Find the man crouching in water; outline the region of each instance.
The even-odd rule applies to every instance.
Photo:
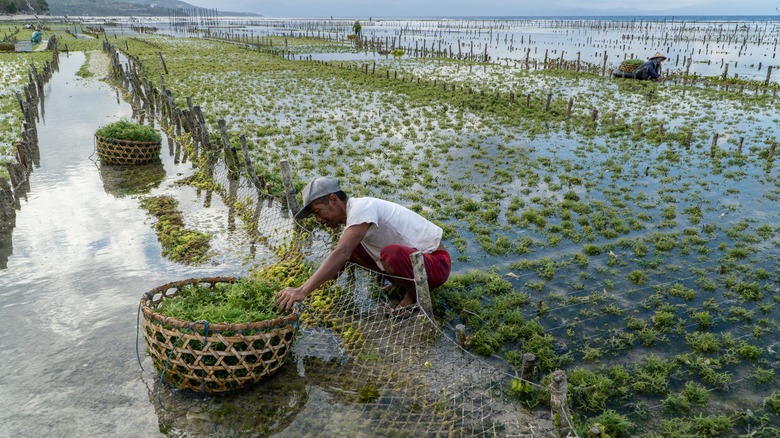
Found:
[[[374,271],[387,274],[389,281],[403,292],[403,298],[390,312],[390,316],[398,319],[410,316],[416,308],[417,300],[413,269],[410,254],[422,251],[429,288],[433,289],[442,285],[448,279],[451,269],[451,258],[441,242],[442,229],[420,215],[398,204],[372,197],[350,198],[341,190],[339,180],[333,177],[319,177],[310,181],[302,192],[304,207],[294,216],[297,221],[313,215],[319,223],[334,229],[345,224],[345,228],[334,249],[314,274],[299,287],[287,287],[276,294],[276,304],[281,308],[288,311],[327,281],[336,278],[347,262],[353,262]]]

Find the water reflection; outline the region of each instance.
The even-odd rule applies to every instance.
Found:
[[[160,431],[171,436],[234,436],[238,435],[257,436],[269,436],[283,432],[288,437],[288,428],[295,423],[301,429],[301,421],[305,421],[311,426],[324,424],[320,415],[310,416],[308,412],[331,412],[336,407],[341,411],[344,406],[333,406],[339,394],[349,394],[355,392],[350,388],[332,384],[326,388],[312,385],[312,381],[321,383],[337,375],[342,368],[344,358],[339,354],[333,354],[327,345],[339,342],[327,332],[313,332],[306,335],[295,344],[293,354],[275,374],[256,384],[241,390],[222,395],[210,395],[172,389],[155,375],[144,373],[142,377],[146,383],[150,400],[158,417]],[[316,429],[305,428],[306,433],[320,433],[319,425]],[[298,418],[303,411],[307,411],[304,419]],[[152,369],[147,358],[145,368]]]
[[[161,161],[157,160],[150,163],[138,165],[121,166],[111,165],[99,165],[99,172],[101,181],[106,192],[118,198],[131,195],[146,194],[152,190],[160,186],[166,175],[165,169]]]

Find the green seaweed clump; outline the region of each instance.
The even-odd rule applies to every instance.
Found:
[[[100,127],[94,135],[109,139],[117,139],[135,141],[162,142],[162,135],[153,127],[143,125],[126,120],[120,120]]]
[[[280,262],[258,269],[232,283],[218,283],[213,287],[206,283],[197,283],[184,286],[174,298],[161,301],[158,311],[167,316],[189,321],[203,321],[230,323],[240,323],[264,321],[278,318],[286,314],[275,303],[275,296],[278,291],[288,285],[300,285],[311,273],[311,268],[305,262],[300,252],[288,253]]]
[[[210,248],[209,235],[198,231],[185,228],[182,214],[177,210],[178,202],[170,196],[161,196],[143,199],[140,205],[158,220],[155,226],[158,238],[162,245],[162,254],[171,260],[190,264],[203,262],[209,258],[208,252]]]

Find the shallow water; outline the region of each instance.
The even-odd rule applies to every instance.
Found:
[[[344,394],[355,393],[352,378],[342,376],[343,354],[334,335],[323,330],[303,331],[294,348],[293,361],[262,383],[230,395],[209,397],[161,385],[142,341],[135,336],[141,294],[173,280],[220,275],[238,276],[263,251],[248,244],[236,215],[217,196],[173,183],[192,172],[192,164],[164,138],[160,163],[124,168],[99,166],[92,135],[97,128],[118,118],[132,118],[132,107],[118,99],[115,90],[101,82],[76,78],[75,73],[87,58],[80,52],[61,57],[60,70],[46,87],[46,118],[38,125],[40,161],[23,190],[10,243],[0,248],[8,264],[1,270],[0,315],[8,328],[0,344],[7,357],[0,369],[5,378],[0,390],[0,436],[48,437],[53,436],[107,436],[130,437],[182,436],[282,436],[363,435],[376,426],[364,406],[344,401]],[[213,259],[203,266],[185,266],[163,259],[151,217],[138,205],[142,196],[174,195],[187,221],[212,234]]]
[[[0,252],[8,257],[6,267],[0,271],[0,315],[6,328],[0,342],[5,359],[0,367],[4,379],[0,389],[0,435],[24,436],[159,436],[158,419],[136,359],[136,313],[142,292],[176,279],[212,275],[235,275],[241,272],[240,255],[220,255],[219,261],[199,267],[182,266],[163,259],[150,217],[139,207],[139,196],[129,196],[122,172],[99,166],[94,150],[93,132],[101,125],[132,114],[131,106],[117,99],[115,91],[103,83],[74,76],[86,59],[83,53],[60,57],[60,70],[45,87],[46,118],[38,124],[40,163],[30,175],[29,189],[21,200],[10,247],[5,245]],[[151,177],[129,192],[154,194],[170,190],[170,183],[190,171],[190,163],[178,163],[164,146],[161,164],[152,165]],[[217,227],[223,227],[225,214],[222,204],[207,209]],[[200,196],[177,187],[177,191],[195,204]]]
[[[605,51],[608,56],[607,66],[611,72],[625,59],[645,59],[660,50],[669,58],[662,68],[669,73],[690,71],[705,76],[716,76],[724,73],[724,64],[731,64],[726,71],[730,77],[736,75],[743,79],[764,80],[767,74],[766,66],[776,64],[778,25],[776,21],[753,21],[748,17],[732,22],[717,21],[717,17],[700,17],[706,21],[690,23],[669,17],[592,17],[585,19],[570,18],[565,20],[520,18],[490,19],[380,19],[363,23],[363,38],[381,42],[385,47],[434,51],[481,58],[486,52],[493,63],[517,66],[525,64],[527,58],[530,63],[561,59],[568,61],[580,60],[596,66],[603,65]],[[276,19],[256,19],[250,20],[225,18],[223,24],[235,25],[233,29],[206,26],[213,34],[258,38],[270,36],[316,36],[339,39],[344,42],[352,27],[342,22],[317,19],[288,20],[282,23]],[[320,53],[315,49],[313,53],[298,53],[298,57],[329,61],[378,61],[394,58],[360,51],[336,53]],[[167,23],[155,23],[164,32],[178,34],[168,29]],[[687,60],[693,60],[690,68],[686,64]],[[407,53],[406,58],[415,55]]]
[[[148,218],[141,212],[131,210],[137,207],[137,201],[131,196],[137,192],[124,190],[123,186],[114,184],[115,178],[120,180],[124,177],[113,172],[113,175],[104,175],[102,168],[100,174],[100,183],[94,184],[95,181],[88,177],[93,168],[83,167],[79,167],[72,173],[64,172],[59,176],[60,180],[55,178],[51,186],[55,187],[66,186],[68,191],[76,191],[82,198],[85,194],[90,200],[89,202],[98,205],[97,212],[92,212],[87,205],[79,207],[79,212],[86,211],[90,215],[89,219],[84,219],[72,214],[77,218],[71,219],[66,215],[58,220],[65,222],[72,221],[74,225],[67,228],[67,232],[65,237],[60,236],[63,231],[54,225],[48,227],[51,228],[51,234],[58,236],[60,245],[64,246],[68,250],[62,250],[61,254],[82,253],[75,259],[94,258],[106,258],[105,264],[112,263],[112,266],[116,266],[116,254],[124,251],[125,246],[129,248],[132,247],[129,253],[134,254],[138,251],[137,245],[140,249],[142,259],[134,262],[127,262],[128,266],[124,266],[125,261],[122,260],[117,263],[123,268],[116,268],[116,272],[107,271],[111,267],[103,267],[94,263],[96,273],[92,275],[96,280],[85,280],[81,278],[75,279],[69,277],[65,280],[60,282],[64,284],[69,284],[73,283],[73,286],[69,286],[73,291],[63,293],[62,291],[41,292],[41,297],[38,301],[43,302],[52,301],[56,297],[62,299],[61,295],[72,298],[65,303],[69,306],[68,313],[74,313],[79,310],[85,315],[80,318],[92,321],[89,325],[98,325],[100,321],[107,321],[102,323],[103,326],[108,326],[122,318],[131,318],[135,317],[134,310],[137,305],[137,299],[142,291],[147,290],[151,287],[168,281],[175,278],[180,278],[184,276],[190,276],[190,270],[182,268],[178,269],[174,266],[166,266],[165,262],[158,257],[159,248],[156,244],[154,236],[151,232],[151,224]],[[761,170],[755,169],[751,166],[750,168],[759,172],[752,172],[750,177],[738,177],[738,173],[730,177],[721,176],[722,170],[716,174],[712,174],[703,171],[711,169],[710,167],[704,166],[698,158],[691,161],[683,160],[684,165],[676,165],[669,169],[656,171],[656,169],[644,164],[639,157],[648,157],[648,163],[656,163],[660,151],[654,152],[650,147],[648,151],[638,145],[629,150],[636,153],[636,155],[625,160],[618,159],[616,164],[620,164],[620,167],[612,166],[606,166],[601,162],[606,160],[613,161],[613,157],[608,152],[598,153],[589,151],[591,150],[598,151],[599,149],[588,144],[583,145],[580,148],[573,140],[567,139],[561,134],[559,139],[557,135],[553,135],[543,139],[531,140],[527,142],[533,151],[543,151],[548,150],[552,152],[554,157],[557,153],[559,158],[574,162],[576,157],[588,155],[586,163],[586,168],[590,169],[592,165],[592,170],[584,171],[584,176],[592,177],[601,183],[605,187],[603,192],[595,189],[592,195],[594,199],[603,200],[609,200],[614,199],[618,190],[623,188],[625,183],[636,187],[636,190],[651,193],[681,193],[685,195],[680,195],[685,202],[701,202],[710,207],[705,209],[704,215],[706,220],[705,223],[716,223],[719,221],[733,225],[733,220],[738,220],[746,214],[741,212],[740,216],[735,215],[732,221],[731,213],[740,210],[750,212],[749,214],[758,219],[767,219],[770,224],[775,225],[774,219],[776,218],[775,203],[768,203],[762,199],[763,192],[756,189],[751,189],[757,182],[751,181],[754,174],[759,177],[760,184],[762,188],[768,183],[762,181],[759,174]],[[273,401],[268,405],[269,409],[287,406],[295,409],[289,409],[290,413],[286,412],[284,414],[285,418],[290,420],[295,418],[298,425],[306,425],[309,423],[320,425],[324,424],[328,418],[333,418],[333,413],[337,417],[345,418],[348,423],[353,424],[355,429],[360,429],[362,421],[359,415],[353,415],[352,407],[333,406],[333,398],[326,388],[324,391],[321,387],[307,386],[305,382],[290,369],[286,369],[284,373],[280,373],[274,380],[275,383],[283,382],[282,387],[287,386],[287,390],[279,393],[277,402],[284,402],[275,404]],[[156,390],[154,385],[155,379],[144,379],[150,375],[140,374],[141,381],[135,380],[130,380],[125,387],[134,390],[138,387],[143,387],[145,391],[151,392],[146,394],[151,402],[151,406],[154,407],[154,412],[159,418],[161,424],[180,424],[179,421],[184,420],[188,423],[203,422],[206,431],[210,426],[214,432],[225,433],[230,430],[237,430],[232,427],[240,427],[241,417],[250,417],[253,421],[257,421],[253,414],[264,409],[256,404],[258,400],[266,401],[274,396],[263,391],[270,390],[272,386],[264,387],[255,391],[245,393],[243,397],[237,397],[229,399],[223,399],[223,406],[219,406],[213,410],[217,411],[223,407],[226,409],[232,409],[235,415],[229,421],[218,424],[213,423],[214,418],[209,416],[209,412],[187,412],[186,410],[184,415],[179,415],[167,413],[162,413],[157,402]],[[58,333],[64,338],[68,336],[74,337],[74,333],[80,335],[79,348],[88,349],[84,347],[91,343],[95,343],[101,346],[108,343],[112,340],[125,340],[126,330],[135,330],[129,322],[123,320],[122,329],[109,332],[104,336],[99,336],[85,326],[74,323],[69,325],[63,323],[59,320],[68,318],[63,313],[59,312],[50,311],[47,321],[42,317],[35,318],[34,324],[43,325],[43,322],[48,321],[50,326],[49,331]],[[159,187],[151,191],[154,193],[165,192],[172,190],[168,184],[177,172],[186,173],[189,166],[177,163],[175,158],[170,163],[171,157],[166,156],[162,165],[164,172],[163,177],[158,180],[159,168],[152,170],[149,185]],[[75,292],[77,286],[91,291],[96,290],[100,291],[105,288],[104,284],[110,282],[115,281],[114,277],[125,277],[123,276],[134,277],[134,280],[123,278],[123,281],[128,284],[117,286],[117,290],[112,292],[111,295],[122,296],[122,304],[116,303],[107,303],[108,298],[98,298],[94,300],[81,300],[85,302],[79,302],[78,297]],[[47,188],[45,184],[42,186],[49,192],[44,201],[38,201],[41,194],[35,184],[35,177],[40,175],[33,174],[33,179],[32,190],[28,198],[24,201],[25,205],[35,202],[49,203],[54,204],[54,208],[67,212],[72,205],[73,201],[57,202],[61,198],[65,198],[68,194],[63,190],[55,190],[55,188]],[[118,234],[131,233],[135,236],[140,235],[145,237],[139,242],[129,239],[122,240],[118,243],[112,242],[113,234],[107,231],[95,232],[96,236],[90,231],[84,231],[82,222],[86,222],[87,226],[92,227],[88,230],[96,229],[109,228],[105,224],[107,220],[112,225],[122,224],[115,228],[123,230]],[[574,314],[568,315],[566,310],[558,309],[554,308],[551,313],[556,316],[545,325],[552,331],[566,327],[562,324],[567,320],[571,320],[570,316],[578,316],[576,313],[580,308],[573,310]],[[209,210],[205,212],[198,211],[199,221],[206,223],[214,223],[216,229],[220,229],[225,226],[222,220],[222,212],[218,210]],[[111,373],[133,373],[134,367],[130,367],[131,364],[120,366],[108,365],[102,368],[102,372],[97,374],[106,376],[102,380],[110,380],[115,376]],[[178,196],[183,199],[185,206],[191,206],[201,203],[200,194],[195,192],[177,188],[176,191]],[[168,398],[163,399],[165,405],[179,411],[187,408],[187,404],[191,400],[178,396],[174,393]],[[214,268],[214,272],[225,273],[232,269],[238,269],[238,265],[229,253],[220,257],[225,260],[222,265]],[[126,311],[126,315],[114,319],[106,317],[100,319],[100,309],[111,308],[112,305],[117,308],[117,312],[124,311],[125,307],[130,307],[131,311]],[[562,291],[573,288],[570,282],[561,280],[549,284],[549,288],[554,292],[559,292],[563,295]],[[675,270],[670,270],[668,274],[658,274],[658,280],[665,284],[669,281],[681,281],[674,278],[681,267],[677,266]],[[543,195],[547,200],[548,190],[553,194],[557,190],[550,189],[550,185],[540,183],[538,187],[538,192],[530,192],[527,197],[533,196],[537,194]],[[627,174],[624,178],[612,177],[602,174],[598,174],[598,169],[614,170],[623,171]],[[30,305],[27,301],[21,300],[15,301],[10,297],[7,304],[19,308]],[[66,268],[78,272],[81,276],[83,271],[87,271],[91,266],[82,266],[77,263],[72,263],[73,266]],[[684,174],[689,171],[695,177],[690,181],[686,180],[682,183],[674,181],[673,177],[677,177],[679,182],[679,176]],[[677,195],[668,195],[668,197],[653,197],[653,199],[664,199],[663,203],[677,203],[678,199]],[[111,353],[110,357],[122,357],[124,350],[110,347],[105,347],[116,355]],[[36,220],[28,216],[26,221],[32,221],[33,226],[28,223],[25,228],[29,234],[35,228]],[[775,263],[776,259],[776,251],[769,250],[767,254],[768,263]],[[495,264],[493,259],[486,258],[478,262],[471,262],[480,265],[487,265],[491,266]],[[593,263],[600,262],[605,262],[605,265],[598,265],[606,273],[606,260],[611,260],[605,254],[601,260],[592,260]],[[656,208],[652,206],[646,207],[642,206],[649,201],[639,202],[641,201],[634,202],[630,201],[626,202],[640,208]],[[692,267],[695,255],[683,261],[682,267]],[[59,281],[59,278],[50,274],[40,276],[40,282],[50,281],[51,277],[55,277],[55,281]],[[47,260],[51,254],[60,254],[59,252],[55,252],[58,248],[53,249],[48,249],[42,259]],[[576,295],[586,294],[588,292],[596,292],[604,288],[600,285],[592,290],[584,290],[584,292],[576,292]],[[100,211],[111,211],[113,215],[115,209],[118,213],[117,217],[107,217]],[[695,198],[692,194],[693,201],[685,198],[688,190],[694,190],[696,194]],[[93,125],[86,130],[86,139],[90,141],[91,132],[95,130]],[[30,373],[24,376],[42,372],[40,368],[30,367]],[[101,426],[88,425],[94,429],[85,428],[86,431],[101,431]],[[574,247],[578,251],[582,245],[572,245],[565,248],[560,248],[563,252]],[[284,427],[284,421],[280,424],[276,424],[271,430],[278,431]],[[629,284],[618,284],[618,290],[625,286],[629,291],[634,287]],[[53,305],[37,304],[37,302],[31,304],[33,306],[60,308]],[[698,257],[695,261],[702,264],[710,259],[704,257]],[[516,182],[511,192],[516,192],[523,186]],[[14,248],[17,266],[21,263],[18,259],[19,248]],[[589,278],[601,278],[606,274],[597,271],[597,273]],[[565,277],[568,279],[574,279],[577,273],[576,270],[572,270],[572,274]],[[480,178],[486,178],[488,177],[478,170],[474,173]],[[47,103],[47,115],[52,118],[52,109]],[[145,272],[154,272],[151,279],[143,276]],[[13,345],[22,345],[21,334]],[[478,259],[480,251],[473,251],[473,259]],[[199,403],[202,407],[208,404],[217,405],[216,401],[211,402]],[[303,412],[300,417],[296,417],[292,417],[292,412],[299,412]],[[43,156],[42,163],[51,162],[51,158]],[[101,191],[92,188],[91,185],[101,188],[105,193],[93,194]],[[68,370],[68,375],[76,375],[76,371],[80,371],[80,368],[72,371]],[[40,357],[48,357],[50,351],[43,351]],[[767,167],[765,177],[768,177],[772,167]],[[51,433],[61,433],[59,429],[47,430]],[[713,239],[710,248],[721,241]],[[62,288],[61,283],[51,287],[51,289]],[[80,160],[82,156],[69,158],[67,160]],[[724,301],[717,304],[730,305],[731,301]],[[111,278],[103,277],[106,272],[111,272]],[[555,168],[559,168],[563,167],[557,164],[549,172],[553,173]],[[40,263],[44,270],[48,266],[36,260],[36,264]],[[92,215],[96,216],[100,219],[93,224],[93,219]],[[43,399],[42,404],[50,403],[51,399]],[[14,241],[19,242],[18,232],[14,236]],[[731,166],[725,166],[729,174],[732,172]],[[585,338],[586,343],[590,341],[595,335]],[[618,256],[629,256],[618,250]],[[737,196],[732,191],[745,191]],[[695,279],[695,275],[682,279],[685,280]],[[317,416],[325,417],[325,419],[314,421]],[[104,199],[106,194],[113,196],[114,198]],[[583,284],[577,284],[578,287],[584,288],[584,276],[583,278]],[[620,306],[624,308],[630,307],[631,303]],[[114,429],[106,429],[101,432],[107,433]],[[699,185],[704,192],[703,194],[699,194]],[[98,295],[108,295],[109,293],[98,292]],[[615,318],[605,318],[611,322],[614,322]],[[73,346],[67,348],[75,351],[77,347]],[[132,355],[127,357],[129,362],[132,362]],[[55,326],[54,322],[60,323],[61,327]],[[648,290],[653,287],[649,286],[641,290]],[[340,389],[333,394],[338,394],[344,389]],[[689,184],[694,184],[694,188],[688,188]],[[491,161],[492,164],[503,166],[498,162],[494,163]],[[88,374],[89,370],[77,375]],[[51,216],[50,210],[45,210],[45,212]],[[93,387],[92,393],[99,393]],[[66,151],[62,151],[61,155],[66,156]],[[741,169],[733,169],[734,172],[739,172]],[[229,232],[231,227],[229,223],[227,226]],[[126,344],[132,348],[132,342]],[[469,170],[468,177],[473,176]],[[126,227],[124,221],[130,222]],[[559,314],[563,314],[560,320],[558,318]],[[522,284],[518,279],[518,287]],[[94,309],[92,313],[86,309]],[[95,357],[99,357],[100,353],[96,353]],[[476,169],[482,169],[487,166],[483,166]],[[588,314],[582,314],[583,319]],[[71,183],[70,178],[76,180]],[[722,197],[722,201],[715,201]],[[240,239],[238,239],[238,246],[240,246]],[[20,273],[24,274],[24,271],[20,269]],[[210,270],[205,270],[202,272],[210,272]],[[617,297],[623,298],[619,293]],[[97,116],[93,113],[90,117]],[[680,208],[685,204],[680,203]],[[143,407],[148,410],[148,405]],[[108,90],[108,96],[112,92]],[[720,191],[726,191],[722,195]],[[524,229],[519,233],[525,233]],[[226,406],[229,402],[232,406]],[[642,200],[648,199],[643,196]],[[73,429],[75,430],[82,431],[82,429]],[[86,153],[88,156],[91,150]],[[663,164],[663,159],[659,162]],[[659,167],[666,168],[666,166],[660,166]],[[36,169],[38,174],[40,169]],[[641,169],[645,169],[643,174]],[[221,247],[230,245],[220,245]],[[617,278],[617,273],[613,275]],[[84,333],[79,333],[80,329]],[[310,402],[315,404],[305,404]],[[102,415],[105,411],[100,411]],[[103,117],[102,113],[98,116]],[[488,142],[492,145],[493,141]],[[29,247],[26,251],[30,252]],[[21,289],[17,286],[16,290]],[[623,153],[628,152],[625,149]],[[707,266],[708,269],[713,266]],[[18,321],[12,319],[12,322]],[[59,368],[68,368],[62,366]],[[301,394],[296,396],[297,392]],[[297,386],[299,383],[302,387]],[[44,148],[42,141],[42,149]],[[30,277],[35,278],[31,274]],[[289,397],[289,401],[285,400]],[[204,407],[208,410],[208,406]],[[61,106],[59,111],[62,111]],[[61,277],[65,278],[64,274]],[[648,225],[655,225],[651,223]]]

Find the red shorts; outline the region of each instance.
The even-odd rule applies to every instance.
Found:
[[[410,255],[419,250],[402,245],[392,244],[383,248],[380,253],[381,260],[388,265],[395,271],[397,276],[405,278],[414,279],[414,271]],[[429,288],[434,289],[445,283],[449,276],[451,269],[451,259],[449,253],[445,250],[438,250],[431,253],[423,253],[424,264]],[[353,259],[363,266],[374,271],[382,272],[375,262],[362,245],[358,245],[353,254]]]

